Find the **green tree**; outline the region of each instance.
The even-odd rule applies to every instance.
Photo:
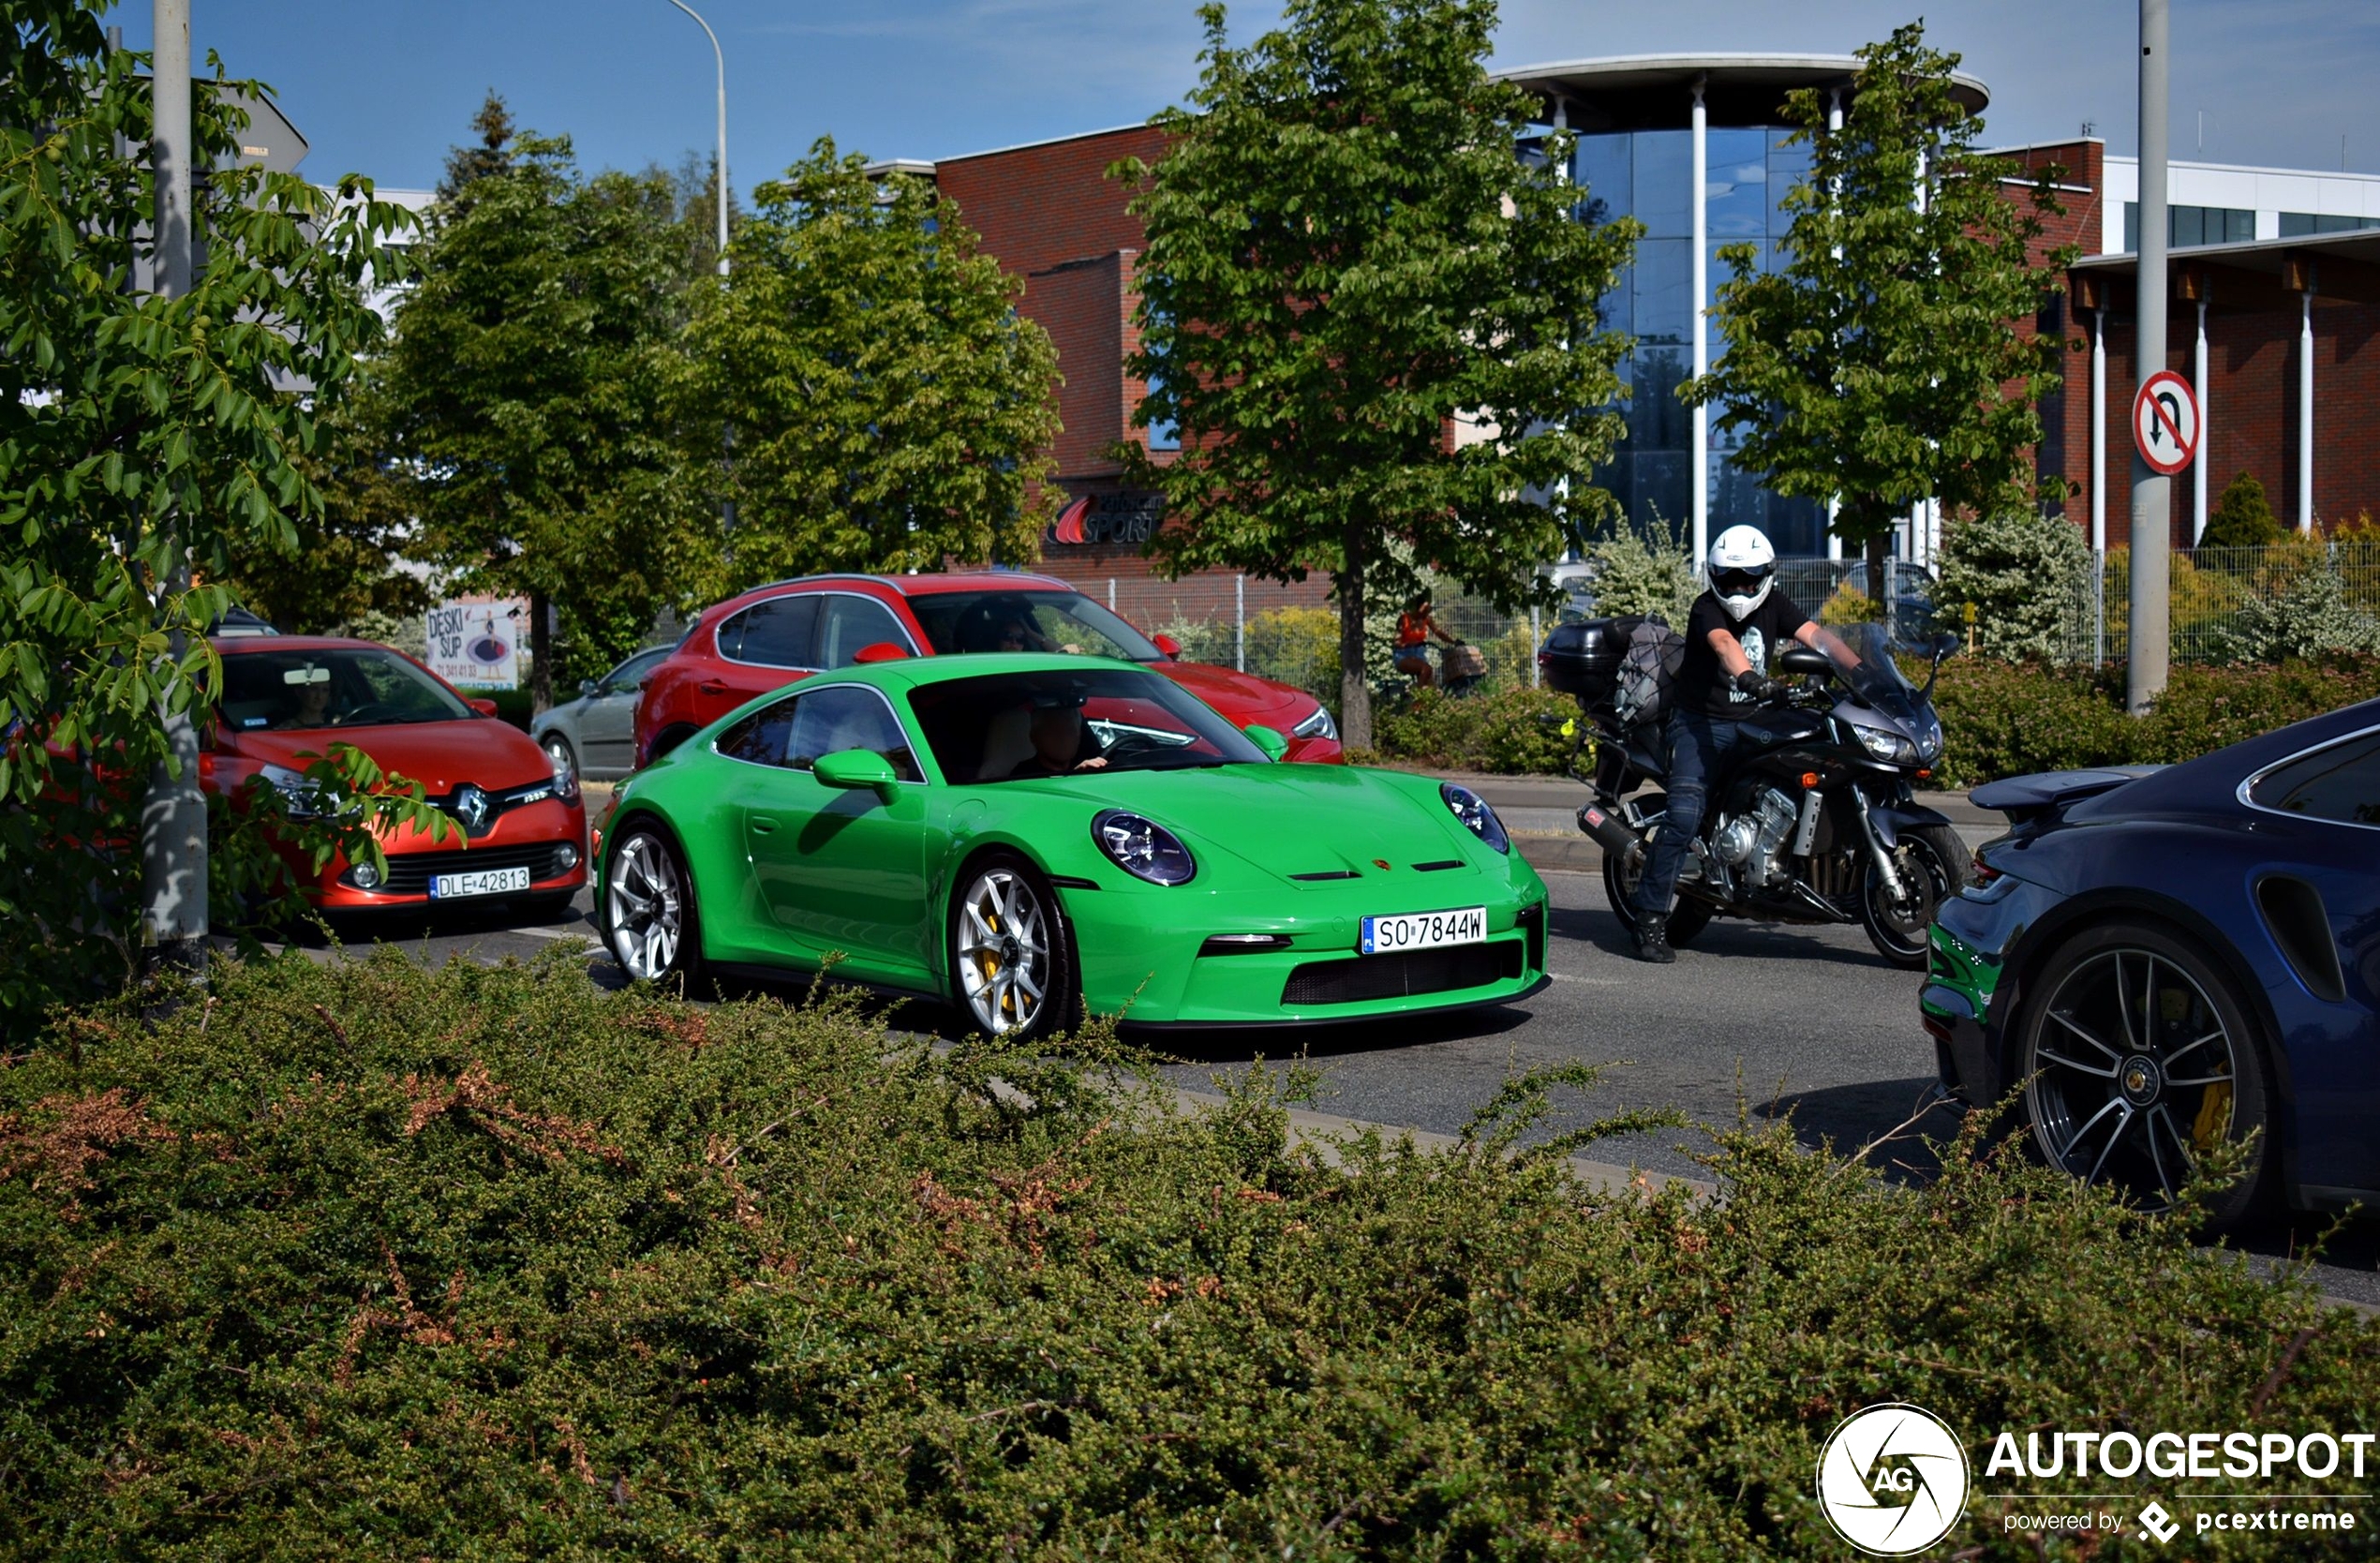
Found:
[[[672,346],[671,319],[683,280],[667,180],[609,172],[581,177],[567,139],[512,134],[494,97],[478,119],[483,143],[455,157],[417,253],[420,278],[396,308],[394,343],[373,369],[386,450],[409,470],[422,554],[451,571],[456,587],[524,595],[531,601],[532,696],[548,705],[557,676],[556,619],[574,670],[599,669],[635,647],[660,606],[678,594],[683,540],[667,499],[674,455],[659,404]]]
[[[2225,485],[2197,545],[2202,548],[2263,547],[2280,542],[2288,534],[2271,509],[2264,486],[2251,472],[2242,469]]]
[[[235,538],[227,549],[225,586],[239,603],[273,622],[285,633],[330,633],[370,615],[402,617],[421,613],[430,604],[427,585],[420,573],[397,567],[396,560],[413,528],[410,483],[385,454],[368,405],[345,396],[318,410],[319,448],[299,457],[299,469],[321,498],[319,511],[293,516],[294,547],[287,548]]]
[[[1741,437],[1741,464],[1782,494],[1839,502],[1835,532],[1867,553],[1868,582],[1882,584],[1893,523],[1922,499],[1940,499],[1951,512],[1987,514],[2033,508],[2030,454],[2043,435],[2035,403],[2058,383],[2059,339],[2021,336],[2012,321],[2034,316],[2072,253],[2062,249],[2038,256],[2045,215],[2056,214],[2054,168],[2042,171],[2022,204],[2002,193],[2025,170],[1975,149],[1983,123],[1956,100],[1952,77],[1960,56],[1926,48],[1919,22],[1865,48],[1841,128],[1829,129],[1827,95],[1812,87],[1788,94],[1784,116],[1811,152],[1810,175],[1784,198],[1791,220],[1782,267],[1766,272],[1757,245],[1730,246],[1719,252],[1732,270],[1712,311],[1727,348],[1717,367],[1686,388],[1689,401],[1718,404],[1720,424]]]
[[[1608,616],[1656,615],[1683,631],[1694,599],[1700,591],[1690,543],[1679,527],[1664,524],[1655,530],[1642,532],[1618,523],[1585,550],[1594,566],[1593,586],[1596,613]]]
[[[201,632],[230,600],[221,581],[232,558],[290,552],[322,504],[305,465],[322,430],[289,385],[304,382],[333,397],[381,328],[359,290],[368,271],[395,263],[379,243],[406,216],[351,177],[334,192],[234,162],[245,118],[234,98],[270,91],[254,82],[200,82],[193,89],[196,182],[192,233],[204,246],[188,292],[171,300],[150,290],[152,101],[140,55],[109,49],[100,31],[101,0],[0,0],[10,109],[0,119],[0,916],[17,939],[0,972],[0,1013],[14,1021],[47,1001],[135,975],[141,963],[141,780],[159,770],[187,780],[171,762],[165,723],[206,709],[219,686],[219,667]],[[216,859],[207,881],[216,893],[259,883],[243,864]],[[325,761],[361,788],[367,779],[336,748]],[[364,825],[384,807],[364,790]],[[185,882],[153,887],[187,898]]]
[[[731,238],[732,279],[697,278],[671,402],[688,464],[714,473],[711,499],[735,501],[732,544],[711,565],[715,591],[804,572],[937,570],[947,560],[1028,562],[1057,496],[1039,483],[1052,468],[1045,450],[1057,432],[1055,353],[1041,327],[1016,313],[1017,284],[977,249],[958,211],[928,184],[900,174],[880,182],[864,173],[866,160],[821,139],[808,157],[755,190],[755,209]],[[732,459],[721,461],[722,431],[732,428]]]
[[[1618,338],[1596,331],[1596,304],[1629,258],[1634,225],[1588,226],[1562,176],[1569,138],[1550,136],[1542,160],[1515,156],[1538,112],[1533,97],[1485,73],[1496,11],[1489,0],[1293,0],[1279,29],[1242,50],[1228,46],[1224,7],[1206,6],[1201,81],[1189,103],[1155,117],[1174,143],[1153,169],[1127,160],[1112,175],[1140,187],[1133,204],[1148,233],[1138,274],[1140,347],[1127,369],[1150,385],[1134,422],[1179,427],[1180,455],[1122,446],[1130,482],[1166,494],[1169,519],[1150,546],[1168,571],[1226,567],[1286,582],[1328,570],[1340,613],[1341,730],[1357,746],[1372,738],[1363,625],[1367,606],[1407,594],[1423,566],[1508,610],[1540,591],[1534,567],[1617,513],[1614,501],[1585,480],[1619,438]]]

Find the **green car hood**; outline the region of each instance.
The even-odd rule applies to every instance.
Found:
[[[1141,813],[1182,837],[1202,865],[1227,856],[1260,876],[1301,889],[1327,889],[1338,881],[1295,876],[1373,872],[1377,859],[1405,870],[1419,862],[1462,861],[1468,872],[1483,844],[1443,806],[1433,781],[1336,765],[1235,765],[1227,767],[1078,775],[1040,781],[1002,783],[1001,793],[1030,791]]]

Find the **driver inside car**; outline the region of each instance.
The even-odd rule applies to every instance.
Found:
[[[1034,698],[1027,726],[1031,752],[1007,773],[1014,778],[1043,778],[1105,768],[1108,764],[1097,738],[1083,718],[1083,698],[1078,693],[1053,692]]]
[[[1763,531],[1741,524],[1720,532],[1708,552],[1705,589],[1692,604],[1665,732],[1669,767],[1666,815],[1630,904],[1638,959],[1659,964],[1675,960],[1667,931],[1676,884],[1705,811],[1708,777],[1743,743],[1743,720],[1776,691],[1775,658],[1791,640],[1820,649],[1847,670],[1857,663],[1856,655],[1775,587],[1775,552]]]

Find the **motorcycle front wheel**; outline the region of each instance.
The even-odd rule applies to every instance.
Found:
[[[1891,963],[1905,970],[1922,970],[1926,966],[1929,930],[1939,906],[1965,887],[1968,854],[1954,829],[1942,825],[1901,830],[1894,849],[1895,871],[1902,882],[1898,899],[1887,892],[1881,873],[1871,860],[1860,901],[1861,920],[1875,948]]]
[[[1645,849],[1639,849],[1623,859],[1607,851],[1603,855],[1602,873],[1609,906],[1631,940],[1636,930],[1636,915],[1630,901],[1642,875]],[[1676,898],[1667,926],[1667,938],[1673,947],[1685,947],[1706,927],[1716,912],[1709,904],[1688,897]],[[1655,793],[1636,799],[1642,817],[1657,821],[1665,810],[1665,796]]]

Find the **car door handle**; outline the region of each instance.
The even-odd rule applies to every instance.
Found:
[[[721,680],[705,680],[698,683],[697,687],[700,692],[710,695],[720,695],[727,692],[727,686]]]
[[[749,817],[750,827],[756,834],[767,834],[773,832],[778,823],[771,817],[755,815]]]

